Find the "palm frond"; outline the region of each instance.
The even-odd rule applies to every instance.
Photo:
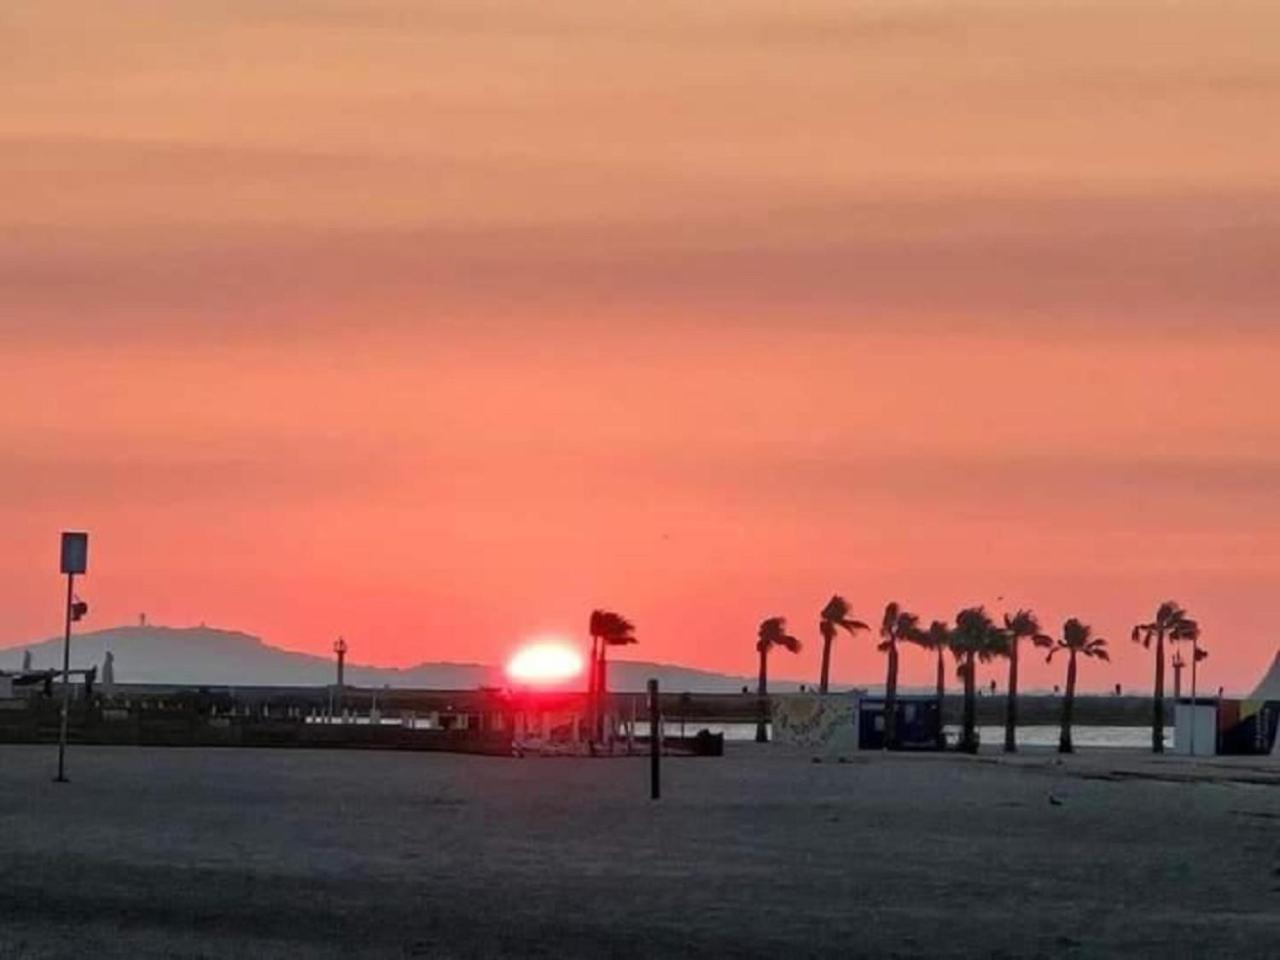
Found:
[[[1005,630],[1012,636],[1017,639],[1033,637],[1041,632],[1041,626],[1037,616],[1031,609],[1021,609],[1012,615],[1005,614],[1003,618]]]
[[[770,647],[781,646],[794,653],[799,651],[802,645],[798,639],[786,633],[786,617],[771,617],[761,622],[758,631],[757,649],[766,652]]]
[[[820,618],[824,621],[837,622],[847,619],[851,610],[850,603],[842,596],[837,594],[832,596],[820,613]]]
[[[1161,604],[1157,611],[1154,625],[1158,628],[1163,627],[1167,629],[1179,622],[1186,619],[1186,612],[1176,601],[1168,600]]]
[[[900,610],[899,605],[895,602],[891,602],[886,605],[883,615],[880,631],[882,636],[891,632],[898,618]]]
[[[928,650],[936,650],[950,647],[950,629],[946,623],[938,620],[933,620],[927,630],[918,630],[906,639]]]
[[[589,629],[592,637],[599,637],[608,645],[624,645],[638,642],[634,634],[635,627],[630,621],[621,615],[610,611],[596,609],[590,616]]]
[[[824,607],[820,614],[820,627],[824,639],[834,638],[837,629],[842,629],[852,635],[857,631],[869,629],[867,624],[850,617],[851,607],[848,601],[838,594],[833,596]]]

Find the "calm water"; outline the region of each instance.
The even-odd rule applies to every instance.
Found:
[[[1075,726],[1072,731],[1073,745],[1078,748],[1149,748],[1151,743],[1150,727],[1112,726]],[[727,741],[752,741],[755,736],[755,723],[743,723],[707,724],[690,721],[685,726],[686,735],[692,735],[704,728],[713,733],[722,733]],[[1060,728],[1056,725],[1030,725],[1018,727],[1018,743],[1030,747],[1057,747]],[[1002,726],[978,726],[980,741],[987,746],[1003,744],[1004,731]],[[960,736],[959,726],[946,726],[947,738],[953,742]],[[679,734],[679,723],[668,720],[666,728],[668,734]],[[1172,728],[1167,726],[1165,740],[1168,746],[1172,747]]]

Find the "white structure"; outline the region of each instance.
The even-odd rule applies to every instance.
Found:
[[[1216,753],[1217,741],[1217,702],[1199,698],[1194,705],[1189,697],[1177,701],[1175,708],[1175,733],[1173,753],[1183,755],[1202,756],[1211,756]]]
[[[1260,682],[1258,686],[1246,699],[1252,701],[1280,701],[1280,652],[1277,652],[1270,669]]]
[[[822,696],[810,694],[771,696],[773,742],[814,751],[816,755],[836,757],[855,752],[859,749],[860,697],[858,693]]]

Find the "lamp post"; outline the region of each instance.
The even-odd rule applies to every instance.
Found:
[[[82,618],[87,612],[87,604],[75,598],[74,588],[75,576],[87,573],[88,534],[83,532],[63,532],[61,542],[60,572],[67,576],[67,591],[65,609],[64,651],[62,677],[62,699],[59,736],[58,767],[55,782],[63,783],[68,782],[65,773],[65,757],[68,734],[70,691],[69,668],[69,655],[72,623]]]
[[[1207,652],[1198,646],[1198,637],[1192,637],[1191,677],[1191,692],[1192,708],[1191,713],[1192,719],[1189,744],[1191,756],[1195,757],[1195,735],[1198,718],[1197,683],[1197,663],[1208,656]]]

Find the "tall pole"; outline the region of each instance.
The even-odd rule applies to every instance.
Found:
[[[658,679],[650,679],[647,683],[649,712],[650,718],[650,766],[651,800],[659,800],[661,795],[660,764],[662,738]]]
[[[1198,642],[1193,638],[1193,654],[1191,664],[1191,698],[1192,702],[1191,713],[1192,718],[1189,743],[1191,757],[1195,757],[1195,741],[1196,727],[1198,720],[1198,705],[1196,697],[1197,691],[1197,662],[1199,658]]]
[[[74,600],[74,573],[67,573],[67,592],[65,612],[64,652],[62,678],[62,698],[59,741],[57,782],[68,782],[65,773],[65,757],[68,733],[70,692],[69,669],[69,657],[72,616],[72,607]]]

